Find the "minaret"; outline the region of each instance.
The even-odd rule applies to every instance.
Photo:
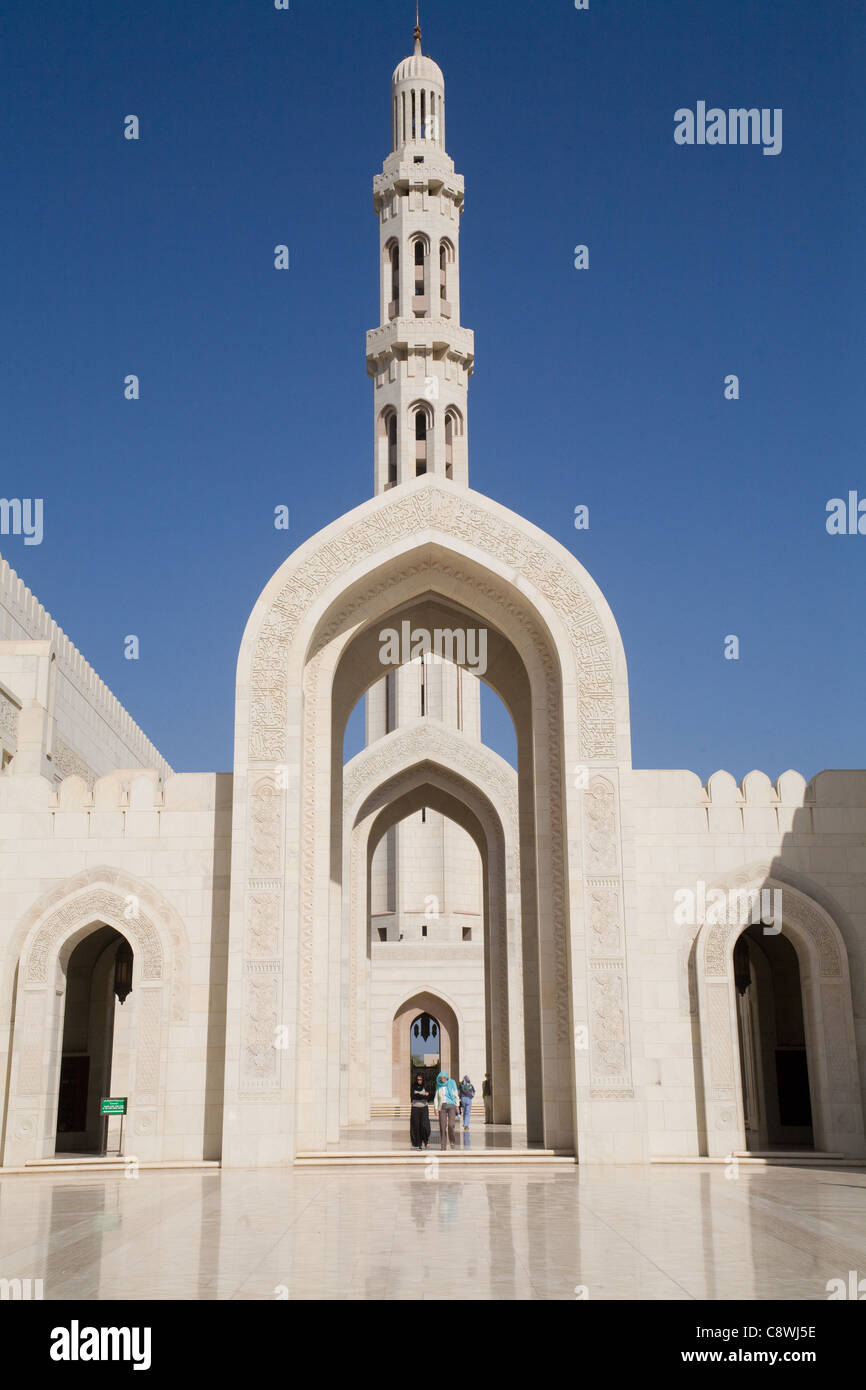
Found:
[[[380,227],[381,326],[367,334],[367,368],[374,381],[376,495],[431,472],[447,486],[468,486],[467,423],[468,380],[474,368],[474,334],[460,325],[459,228],[464,199],[463,181],[445,151],[445,90],[442,69],[421,51],[421,28],[416,25],[414,53],[397,66],[392,81],[392,151],[374,182],[374,204]],[[389,830],[374,854],[371,878],[372,940],[449,943],[480,939],[482,923],[480,861],[468,833],[429,808]],[[421,665],[420,661],[401,668],[369,689],[366,705],[367,746],[395,730],[427,718],[438,720],[476,743],[480,740],[480,685],[475,675],[446,661]]]
[[[416,25],[414,52],[397,66],[392,79],[391,108],[392,151],[374,182],[374,206],[380,228],[380,327],[366,334],[367,369],[374,382],[375,457],[374,490],[376,495],[427,472],[467,486],[467,389],[474,362],[474,334],[460,325],[459,230],[464,201],[464,182],[445,150],[445,85],[441,68],[422,52],[420,27]]]

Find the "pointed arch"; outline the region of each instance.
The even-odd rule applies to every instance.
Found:
[[[476,623],[490,636],[486,681],[501,693],[517,727],[522,916],[530,931],[528,953],[535,972],[524,993],[533,1010],[525,1021],[544,1060],[544,1084],[529,1131],[552,1146],[574,1147],[577,1113],[584,1115],[581,1158],[598,1162],[615,1150],[621,1161],[642,1161],[647,1141],[638,1123],[624,1125],[625,1111],[635,1100],[630,1051],[625,931],[620,931],[617,955],[606,959],[598,1015],[606,1037],[625,1040],[613,1062],[575,1047],[575,1026],[590,1024],[589,981],[593,973],[583,907],[586,879],[581,791],[573,772],[582,764],[604,772],[615,791],[616,868],[605,876],[605,890],[614,904],[624,902],[618,787],[629,760],[627,679],[620,637],[604,597],[572,555],[523,519],[467,488],[450,489],[428,476],[372,499],[307,542],[281,568],[260,597],[245,633],[239,659],[226,1085],[223,1163],[231,1164],[290,1158],[297,1146],[315,1147],[338,1136],[341,1086],[339,1052],[340,976],[327,962],[343,959],[343,729],[359,697],[386,674],[377,632],[408,613],[430,628]],[[284,950],[265,970],[279,1016],[296,1020],[274,1076],[261,1080],[250,1063],[243,1006],[245,933],[260,887],[249,884],[250,781],[276,763],[284,765],[283,806],[289,851],[279,876],[267,884]],[[244,1110],[243,1133],[230,1118]]]
[[[185,970],[189,955],[187,934],[178,913],[148,884],[120,870],[105,866],[86,871],[53,887],[36,901],[20,924],[17,935],[18,975],[11,1053],[8,1114],[4,1139],[4,1162],[8,1165],[49,1156],[54,1150],[64,1006],[66,965],[75,947],[98,926],[110,926],[127,940],[134,953],[138,978],[135,1093],[130,1099],[129,1121],[140,1157],[161,1157],[168,1025],[184,1017],[186,1006]]]
[[[795,950],[799,963],[816,1147],[858,1157],[866,1153],[848,955],[841,931],[827,910],[799,888],[765,874],[748,871],[717,880],[711,887],[727,894],[725,912],[708,913],[695,942],[707,1150],[709,1156],[723,1155],[746,1144],[737,1025],[734,949],[738,939],[750,921],[760,920],[762,897],[765,923],[769,904],[775,913],[780,902],[781,930]],[[779,924],[774,921],[763,928],[774,934]]]

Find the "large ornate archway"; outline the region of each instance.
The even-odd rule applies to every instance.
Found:
[[[797,887],[754,871],[712,885],[725,891],[734,909],[760,899],[761,892],[781,894],[782,931],[794,947],[799,962],[815,1143],[816,1148],[858,1157],[866,1152],[847,951],[840,931],[827,911]],[[721,1156],[746,1147],[734,969],[734,946],[751,916],[728,910],[723,921],[708,920],[700,929],[695,947],[708,1156]]]
[[[255,607],[242,643],[238,674],[226,1100],[223,1161],[229,1163],[290,1161],[296,1149],[326,1143],[338,1114],[343,911],[342,786],[339,745],[346,719],[360,695],[388,671],[379,660],[378,628],[410,606],[435,626],[454,624],[455,613],[490,631],[487,679],[508,705],[517,730],[521,892],[525,944],[523,966],[533,1013],[526,1020],[528,1053],[535,1049],[544,1082],[528,1117],[529,1132],[553,1146],[571,1147],[579,1127],[583,1160],[642,1157],[644,1127],[620,1113],[636,1103],[631,1063],[632,1016],[628,1000],[619,782],[629,763],[627,686],[621,642],[605,599],[576,560],[532,525],[478,494],[421,478],[365,504],[309,541],[274,576]],[[604,931],[584,929],[586,895]],[[267,1050],[268,1038],[283,1026],[289,1046]]]

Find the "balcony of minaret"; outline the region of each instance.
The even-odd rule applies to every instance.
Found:
[[[443,372],[448,380],[472,375],[474,371],[474,332],[443,317],[409,317],[399,315],[378,328],[368,331],[366,337],[366,358],[368,376],[376,378],[378,385],[398,375],[414,376],[417,372],[412,357],[426,357],[430,360],[448,362]],[[397,374],[391,372],[391,363],[396,360],[402,367]]]
[[[416,164],[413,157],[399,161],[392,166],[390,160],[386,161],[383,174],[373,177],[374,210],[383,220],[405,209],[404,199],[408,199],[410,191],[425,191],[429,199],[440,199],[449,205],[449,215],[462,213],[465,200],[465,188],[463,176],[456,174],[450,160],[425,153],[423,164]]]

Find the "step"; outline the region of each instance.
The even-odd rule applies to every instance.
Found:
[[[27,1161],[23,1166],[9,1167],[0,1167],[0,1175],[19,1174],[41,1172],[125,1172],[133,1157],[88,1157],[84,1155],[80,1158],[53,1158]],[[137,1161],[137,1171],[148,1170],[201,1169],[220,1169],[220,1162],[213,1160],[178,1160]]]
[[[844,1153],[833,1151],[818,1151],[800,1148],[788,1150],[781,1149],[733,1151],[735,1157],[740,1158],[792,1159],[799,1158],[836,1160],[845,1159]]]
[[[494,1149],[458,1150],[449,1151],[431,1150],[420,1153],[413,1151],[402,1152],[389,1150],[353,1151],[309,1151],[297,1153],[295,1167],[320,1166],[414,1166],[420,1169],[425,1168],[430,1159],[435,1159],[438,1165],[449,1166],[469,1165],[516,1166],[574,1166],[576,1161],[572,1153],[552,1150],[514,1150]]]
[[[789,1156],[776,1154],[762,1155],[737,1153],[727,1157],[689,1156],[651,1156],[650,1164],[703,1164],[726,1165],[735,1160],[741,1166],[769,1167],[774,1166],[796,1167],[855,1168],[866,1167],[866,1159],[848,1158],[841,1154],[835,1155],[822,1154]]]
[[[386,1104],[379,1102],[374,1102],[371,1106],[371,1119],[409,1119],[411,1114],[411,1107],[409,1103]],[[471,1118],[478,1122],[479,1118],[483,1124],[484,1112],[483,1107],[476,1102],[471,1112]],[[432,1115],[432,1109],[428,1112]]]

